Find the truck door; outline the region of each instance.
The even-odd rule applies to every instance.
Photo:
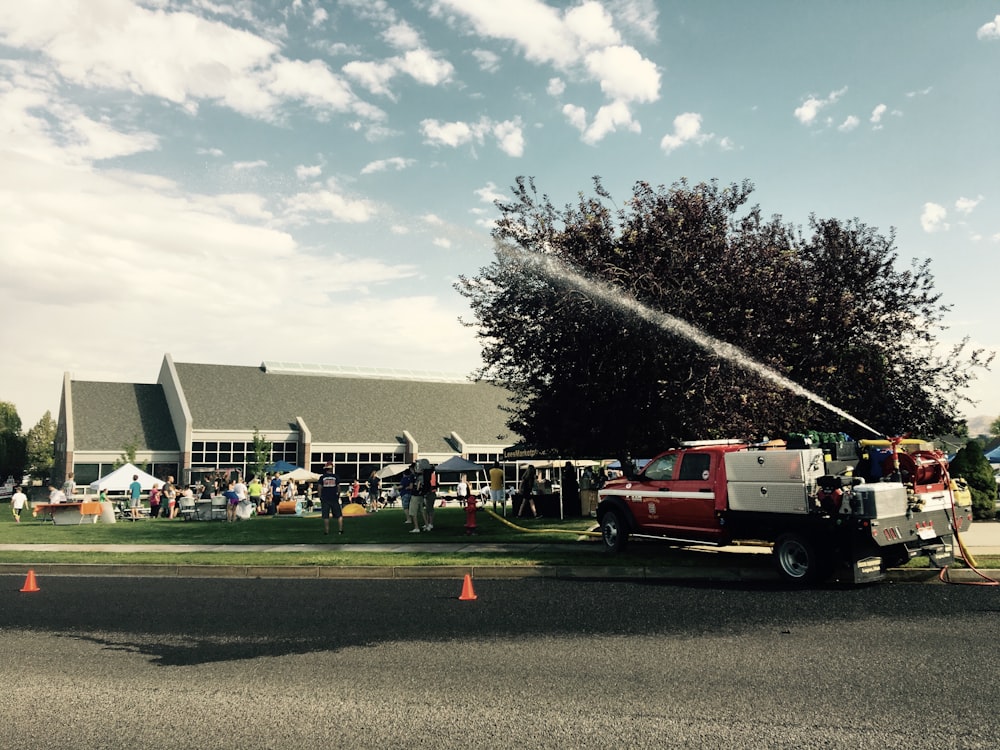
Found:
[[[713,477],[718,468],[719,454],[702,451],[690,451],[683,454],[676,471],[676,477],[671,483],[665,500],[669,505],[669,516],[673,525],[686,534],[713,541],[722,535],[716,512],[716,495]]]
[[[716,541],[721,535],[716,512],[716,496],[713,479],[719,460],[718,455],[705,451],[680,451],[663,455],[655,459],[644,470],[639,481],[631,485],[622,493],[628,497],[632,513],[639,525],[665,536],[688,540]]]
[[[634,517],[640,526],[658,527],[664,525],[666,509],[662,504],[663,500],[662,494],[667,491],[674,475],[678,457],[678,453],[667,453],[657,457],[645,467],[638,481],[629,485],[627,490],[622,493],[627,499]]]

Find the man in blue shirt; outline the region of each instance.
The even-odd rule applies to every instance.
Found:
[[[343,515],[339,498],[339,481],[334,471],[332,462],[327,462],[324,468],[324,472],[319,479],[321,510],[324,526],[324,534],[329,535],[331,516],[337,518],[338,522],[339,533],[343,535]]]

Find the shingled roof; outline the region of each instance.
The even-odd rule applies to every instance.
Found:
[[[179,451],[179,446],[172,425],[169,411],[163,389],[157,384],[145,384],[71,381],[75,451],[98,451],[123,450],[126,445],[134,443],[138,451]]]
[[[505,424],[507,415],[500,407],[508,402],[508,391],[484,382],[432,382],[402,379],[304,375],[267,372],[260,367],[174,363],[196,430],[282,431],[295,428],[297,416],[303,418],[311,431],[313,443],[380,444],[398,443],[406,429],[418,443],[421,452],[455,452],[455,447],[446,442],[453,430],[467,443],[481,445],[507,445],[516,441]]]

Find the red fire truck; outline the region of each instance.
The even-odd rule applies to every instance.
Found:
[[[772,542],[777,571],[786,580],[800,584],[827,579],[839,569],[857,583],[880,580],[888,569],[923,553],[938,567],[954,561],[954,534],[972,524],[971,503],[966,493],[956,493],[944,454],[917,440],[838,442],[836,453],[813,447],[789,448],[783,443],[752,444],[740,441],[707,441],[688,443],[653,458],[636,476],[613,479],[600,490],[597,515],[606,551],[622,551],[630,537],[656,538],[676,544],[725,546],[739,541]]]

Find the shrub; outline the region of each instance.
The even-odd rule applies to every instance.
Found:
[[[952,477],[962,477],[967,481],[971,493],[974,518],[979,520],[995,518],[996,514],[996,505],[998,488],[991,467],[980,446],[976,441],[970,440],[955,456],[950,463],[950,473]]]

